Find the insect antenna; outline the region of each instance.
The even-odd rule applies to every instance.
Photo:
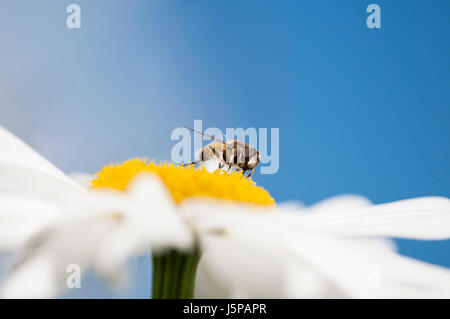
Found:
[[[183,126],[183,127],[188,129],[194,132],[198,133],[211,139],[218,142],[222,143],[226,145],[226,143],[224,141],[217,139],[216,138],[212,136],[196,130],[192,128],[188,127],[184,125]]]

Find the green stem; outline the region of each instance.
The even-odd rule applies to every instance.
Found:
[[[175,250],[171,250],[161,254],[153,254],[152,258],[153,266],[153,270],[152,299],[191,299],[194,297],[195,279],[198,262],[200,257],[200,252],[196,249],[188,252],[182,252]]]

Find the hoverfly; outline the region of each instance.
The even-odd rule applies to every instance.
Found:
[[[194,132],[198,133],[211,139],[213,142],[203,147],[199,152],[198,160],[186,165],[193,165],[211,160],[215,160],[219,162],[219,169],[228,164],[228,168],[227,172],[229,172],[231,168],[236,168],[242,170],[244,176],[247,171],[251,172],[245,177],[249,178],[254,172],[256,168],[261,162],[260,154],[256,148],[252,147],[245,143],[237,140],[222,141],[214,137],[186,126],[184,127]]]

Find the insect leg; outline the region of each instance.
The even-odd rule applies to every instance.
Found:
[[[192,161],[194,162],[187,163],[183,163],[184,166],[195,165],[201,162],[202,161]]]
[[[255,171],[256,167],[252,169],[249,175],[247,175],[247,178],[251,177],[251,176]]]

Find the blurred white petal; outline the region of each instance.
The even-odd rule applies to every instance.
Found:
[[[398,201],[392,203],[370,206],[366,208],[336,212],[324,212],[320,214],[314,214],[302,215],[295,212],[283,214],[283,218],[288,219],[291,228],[314,230],[320,232],[332,233],[336,235],[353,236],[367,236],[400,237],[415,239],[420,239],[437,240],[450,238],[450,200],[442,197],[425,197]]]
[[[73,182],[69,183],[62,179],[35,169],[14,164],[2,162],[0,158],[0,194],[9,194],[13,193],[23,195],[33,196],[41,199],[45,199],[57,201],[61,198],[61,196],[65,197],[75,192],[85,191],[78,185]]]
[[[289,201],[277,203],[277,208],[281,211],[294,211],[298,214],[315,214],[327,212],[332,212],[336,213],[344,211],[353,210],[370,206],[373,205],[371,201],[363,196],[350,194],[345,194],[332,197],[318,202],[312,205],[308,206],[301,202],[295,201]]]
[[[202,244],[205,252],[198,269],[196,288],[198,298],[448,298],[450,294],[450,270],[401,256],[374,241],[358,239],[340,239],[306,232],[294,238],[278,238],[262,232],[255,232],[250,236],[239,234],[216,236],[210,235],[203,237]]]
[[[251,209],[242,205],[222,204],[215,203],[214,209],[208,209],[208,203],[197,201],[186,202],[183,208],[187,217],[198,231],[205,234],[202,242],[205,248],[205,255],[199,267],[197,287],[199,291],[199,297],[211,296],[218,297],[282,297],[291,298],[316,297],[389,298],[413,298],[418,297],[431,298],[448,296],[450,292],[450,270],[400,256],[381,240],[374,240],[362,238],[339,238],[328,232],[322,232],[317,228],[299,227],[299,223],[291,223],[294,219],[281,213]],[[438,209],[442,203],[419,200],[417,207]],[[381,268],[383,272],[381,287],[373,278]],[[306,293],[298,282],[306,282],[315,288],[309,288]],[[289,274],[290,280],[285,282],[279,278],[279,274]],[[223,234],[220,242],[209,234]],[[315,290],[318,295],[312,295]]]
[[[66,198],[82,192],[82,188],[18,138],[0,126],[0,231],[0,249],[13,249],[24,242],[31,236],[49,223],[52,218],[59,213],[63,212],[68,209],[61,209],[61,204]]]
[[[365,208],[374,205],[371,201],[363,196],[351,194],[345,194],[332,197],[318,202],[312,205],[306,207],[304,204],[293,201],[293,202],[282,203],[277,205],[281,212],[286,211],[295,211],[295,215],[302,214],[307,214],[334,213],[344,212],[361,208]],[[395,251],[397,250],[397,246],[394,240],[387,238],[377,238],[373,240],[383,246],[391,250]]]
[[[202,229],[222,227],[245,228],[257,225],[275,228],[284,233],[298,234],[304,231],[313,231],[327,235],[342,236],[347,237],[351,236],[368,237],[401,237],[415,239],[437,240],[450,238],[450,200],[442,197],[423,197],[367,207],[354,210],[333,212],[334,211],[323,212],[316,214],[303,214],[296,211],[286,211],[280,212],[275,209],[260,209],[250,206],[227,203],[214,202],[214,204],[204,201],[193,200],[186,202],[183,206],[189,216],[195,220]],[[249,214],[256,218],[248,219]],[[208,214],[209,210],[214,212]],[[214,205],[214,209],[209,206]]]
[[[130,188],[129,194],[127,197],[127,204],[126,227],[118,227],[113,230],[109,236],[102,241],[99,252],[95,260],[95,265],[100,273],[107,277],[113,278],[123,269],[129,256],[138,256],[151,248],[153,252],[173,247],[181,250],[189,248],[193,243],[192,235],[180,218],[175,208],[173,201],[170,197],[165,187],[161,182],[158,177],[152,175],[146,176],[144,175],[134,180]]]
[[[244,236],[225,236],[206,235],[202,237],[201,244],[204,252],[200,261],[197,273],[196,286],[196,298],[333,298],[346,297],[345,289],[340,289],[315,269],[287,249],[277,241],[266,240],[263,236],[258,237]],[[293,290],[294,285],[297,289]]]
[[[91,186],[91,182],[93,178],[93,175],[88,173],[80,172],[72,172],[74,173],[69,173],[68,176],[75,182],[83,188],[86,189],[90,187]]]
[[[193,242],[192,235],[180,218],[162,182],[154,176],[149,175],[138,178],[131,186],[128,192],[109,191],[105,190],[80,193],[78,197],[71,197],[65,206],[73,208],[33,237],[18,257],[16,269],[7,283],[1,291],[1,295],[8,297],[14,295],[42,297],[55,296],[55,291],[59,292],[64,288],[67,266],[71,264],[77,264],[85,271],[92,267],[111,284],[124,286],[127,277],[125,264],[129,258],[144,253],[146,249],[160,250],[172,247],[187,249]],[[43,271],[41,260],[45,260],[53,275],[47,284],[42,283],[42,290],[37,291],[25,285],[19,285],[20,289],[10,283],[24,282],[21,277],[33,276],[29,264],[39,263],[39,271]],[[54,290],[55,282],[58,288]]]
[[[15,275],[8,280],[1,288],[0,293],[0,297],[12,299],[13,298],[36,298],[37,295],[40,298],[51,298],[57,295],[59,291],[58,285],[55,279],[54,269],[52,267],[54,261],[39,257],[26,264],[18,270]]]
[[[287,210],[288,211],[296,211],[300,213],[306,212],[306,206],[304,203],[297,201],[284,201],[286,202],[277,203],[277,208],[281,211]]]
[[[194,225],[196,230],[201,233],[214,233],[224,231],[233,232],[243,229],[250,232],[262,226],[267,226],[273,221],[277,221],[280,215],[279,211],[274,207],[258,207],[254,205],[248,205],[209,199],[191,199],[183,202],[180,208],[188,222]]]
[[[53,177],[75,188],[79,188],[79,186],[60,170],[23,142],[0,125],[0,172],[1,180],[5,171],[7,171],[10,163],[14,172],[18,171],[17,166],[34,170]],[[9,180],[15,183],[22,182],[34,184],[36,188],[39,184],[32,179],[25,180],[21,179]],[[0,190],[1,188],[1,182],[0,184]]]
[[[0,250],[13,250],[18,248],[38,232],[52,223],[60,212],[59,207],[50,202],[15,194],[4,195],[0,193]]]
[[[291,246],[297,254],[309,262],[312,267],[320,271],[340,288],[345,290],[351,298],[450,298],[450,270],[406,257],[401,256],[369,240],[355,239],[341,239],[324,236],[305,236],[299,237],[296,241],[291,241]]]
[[[322,213],[326,212],[335,213],[344,212],[348,211],[367,207],[372,205],[372,202],[368,199],[362,196],[358,195],[339,195],[324,200],[312,205],[305,208],[308,213]]]

